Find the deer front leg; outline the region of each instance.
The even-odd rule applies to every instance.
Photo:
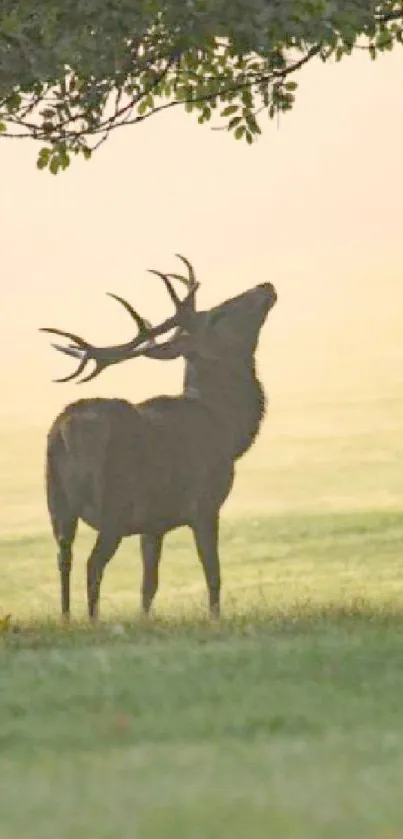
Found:
[[[87,590],[88,612],[90,620],[96,620],[98,616],[98,609],[100,589],[102,579],[105,566],[114,555],[121,541],[122,537],[113,532],[100,532],[97,538],[92,552],[87,563]]]
[[[220,575],[220,564],[218,550],[219,526],[219,517],[217,511],[211,514],[202,516],[192,527],[194,537],[198,555],[202,565],[207,585],[209,598],[209,610],[211,618],[219,618],[220,614],[220,590],[221,586]]]
[[[140,540],[140,546],[143,564],[143,575],[141,596],[142,600],[142,610],[145,615],[149,614],[153,600],[158,588],[159,564],[161,558],[163,537],[161,534],[142,534]]]

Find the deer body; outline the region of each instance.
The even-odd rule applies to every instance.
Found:
[[[70,510],[97,531],[109,526],[117,526],[124,537],[149,531],[166,532],[177,527],[192,524],[202,506],[208,504],[219,508],[227,496],[232,482],[233,462],[228,453],[222,421],[217,422],[213,413],[196,399],[161,397],[139,405],[113,399],[84,400],[70,404],[55,421],[48,438],[49,503],[57,518],[57,504],[53,499],[52,490],[58,476],[61,491]]]
[[[158,570],[164,535],[177,527],[190,526],[207,583],[211,615],[218,615],[220,595],[220,565],[218,551],[219,512],[232,487],[235,462],[252,446],[264,414],[264,394],[255,372],[254,352],[260,327],[266,317],[271,299],[267,286],[258,287],[265,290],[247,292],[206,313],[192,313],[192,328],[180,333],[164,345],[147,344],[140,354],[159,358],[183,355],[186,361],[184,391],[180,396],[159,396],[135,405],[123,400],[96,398],[79,400],[67,406],[54,422],[48,434],[47,451],[47,500],[54,534],[59,546],[62,612],[67,618],[70,610],[70,576],[73,543],[79,518],[94,528],[98,535],[87,565],[87,590],[89,617],[96,617],[103,570],[124,537],[140,533],[143,565],[142,608],[147,614],[158,586]],[[253,335],[241,345],[242,353],[227,352],[230,333],[224,331],[222,347],[211,329],[214,322],[223,323],[232,314],[236,333],[241,324],[246,304],[254,311]],[[131,358],[126,349],[121,358]]]

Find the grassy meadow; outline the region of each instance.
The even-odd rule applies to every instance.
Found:
[[[77,541],[73,586],[74,621],[68,630],[58,624],[59,598],[55,554],[44,505],[42,478],[45,427],[1,430],[1,612],[11,613],[17,630],[0,635],[1,670],[0,783],[1,834],[8,839],[44,839],[137,837],[141,839],[210,839],[325,838],[396,839],[402,835],[401,777],[403,772],[403,486],[402,469],[403,385],[341,396],[331,402],[317,394],[303,400],[280,400],[272,409],[259,442],[239,467],[236,487],[223,515],[221,550],[224,582],[223,618],[219,626],[206,621],[204,584],[188,532],[171,534],[166,543],[155,616],[147,625],[137,616],[140,567],[136,539],[127,540],[107,570],[101,595],[102,625],[95,631],[85,622],[84,561],[93,537],[83,528]]]

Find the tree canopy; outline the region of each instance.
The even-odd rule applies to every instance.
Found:
[[[291,108],[296,95],[298,70],[314,58],[339,60],[357,48],[367,50],[370,58],[403,42],[403,4],[391,1],[373,2],[366,0],[164,0],[34,0],[0,0],[0,138],[33,138],[41,143],[36,165],[55,173],[67,167],[73,154],[82,154],[87,158],[118,127],[138,123],[170,107],[181,106],[196,114],[199,123],[209,122],[233,132],[235,138],[251,143],[261,133],[262,115],[272,117]]]

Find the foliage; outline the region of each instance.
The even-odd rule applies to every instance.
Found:
[[[43,143],[38,160],[39,169],[49,167],[53,173],[68,166],[71,152],[88,156],[117,127],[142,121],[164,109],[180,105],[196,113],[199,123],[208,122],[216,112],[235,137],[250,143],[262,131],[258,117],[263,110],[271,117],[292,107],[297,85],[292,76],[313,57],[339,60],[358,46],[367,50],[372,58],[403,40],[403,5],[389,0],[379,3],[362,0],[229,0],[117,0],[42,0],[18,2],[6,0],[0,6],[0,131],[4,136],[33,138]]]

